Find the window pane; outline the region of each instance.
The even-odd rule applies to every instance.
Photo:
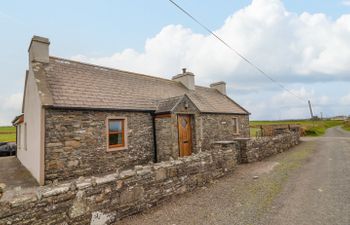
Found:
[[[122,120],[110,120],[109,123],[109,131],[112,132],[121,132],[122,130]]]
[[[124,144],[122,142],[122,135],[121,133],[119,134],[110,134],[109,137],[109,145],[120,145]]]

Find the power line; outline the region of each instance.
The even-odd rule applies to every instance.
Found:
[[[223,44],[231,50],[247,63],[254,68],[268,79],[276,84],[281,88],[297,98],[301,101],[305,103],[306,100],[299,96],[295,94],[279,82],[273,78],[252,62],[244,56],[238,51],[232,47],[210,29],[198,20],[187,11],[175,2],[173,0],[169,0],[170,2],[185,14],[198,24],[209,33],[211,34]]]

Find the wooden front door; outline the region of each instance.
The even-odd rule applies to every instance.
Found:
[[[191,116],[189,115],[178,115],[178,122],[179,142],[179,148],[180,152],[179,153],[180,157],[192,155],[192,143],[191,124]]]

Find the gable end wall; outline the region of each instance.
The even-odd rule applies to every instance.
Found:
[[[21,126],[21,133],[19,137],[17,137],[21,139],[21,145],[18,149],[17,153],[17,157],[20,161],[30,172],[33,176],[38,182],[38,183],[43,184],[43,168],[42,159],[41,142],[43,110],[41,106],[41,103],[37,86],[33,72],[30,70],[28,74],[25,90],[25,96],[23,104],[24,122]]]

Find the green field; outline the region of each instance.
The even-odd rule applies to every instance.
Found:
[[[8,126],[6,127],[0,127],[0,142],[15,142],[16,140],[16,128],[12,126]]]
[[[251,121],[250,124],[252,126],[263,125],[284,124],[295,124],[299,125],[304,129],[306,137],[307,136],[320,136],[324,134],[327,128],[328,128],[345,124],[344,123],[344,121],[332,120],[319,120],[315,121],[309,120],[292,120],[288,121]],[[253,138],[256,134],[257,128],[251,128],[250,133],[251,131],[251,135]],[[350,125],[346,128],[350,130]]]

